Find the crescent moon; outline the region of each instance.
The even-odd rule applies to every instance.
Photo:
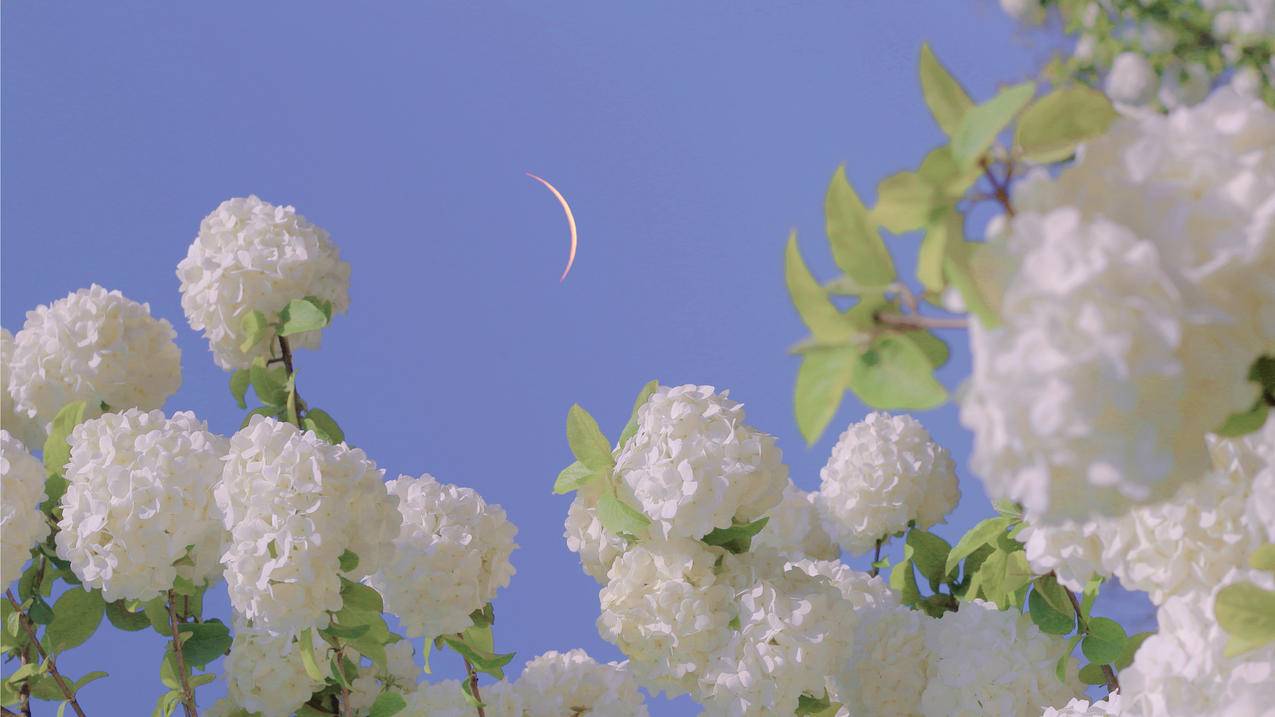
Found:
[[[549,182],[541,177],[530,172],[525,172],[528,176],[544,185],[556,198],[563,208],[568,224],[570,236],[570,246],[567,264],[560,278],[560,282],[564,281],[571,269],[575,259],[578,243],[577,226],[572,211],[568,203],[561,193]]]

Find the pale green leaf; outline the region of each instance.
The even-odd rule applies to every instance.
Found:
[[[1002,90],[990,100],[974,107],[964,114],[960,124],[952,137],[952,155],[960,167],[969,167],[975,164],[993,144],[1000,133],[1004,131],[1035,94],[1035,82],[1025,82]]]
[[[1079,144],[1103,134],[1118,115],[1110,101],[1104,94],[1084,85],[1074,85],[1058,89],[1032,103],[1023,113],[1016,127],[1015,144],[1024,160],[1034,163],[1049,163],[1062,160],[1072,155]]]
[[[947,390],[933,377],[933,367],[928,356],[912,339],[902,334],[884,334],[876,338],[867,350],[852,363],[848,387],[866,404],[874,408],[888,410],[921,410],[935,408],[947,401]]]
[[[808,445],[814,445],[837,411],[845,391],[848,387],[854,363],[858,360],[858,351],[852,347],[842,346],[808,351],[802,355],[802,362],[798,372],[794,394],[794,410],[799,429]]]
[[[597,478],[602,477],[601,473],[597,472],[581,463],[577,460],[560,472],[554,484],[553,489],[553,494],[565,494],[577,490]]]
[[[70,456],[70,448],[67,441],[73,429],[85,419],[86,402],[78,401],[64,405],[58,412],[51,423],[49,432],[43,448],[43,463],[48,476],[62,473],[64,467]]]
[[[322,329],[328,324],[330,308],[327,312],[319,305],[308,299],[293,299],[279,312],[280,323],[279,336],[285,337],[300,333]]]
[[[1252,582],[1237,582],[1222,588],[1215,597],[1214,612],[1218,623],[1230,638],[1224,651],[1227,656],[1235,656],[1275,641],[1275,592],[1265,590]]]
[[[1005,532],[1011,522],[1009,518],[998,517],[985,519],[976,525],[961,537],[949,553],[945,567],[945,572],[950,574],[960,561],[982,546],[990,543],[994,543],[1001,534]]]
[[[831,301],[826,290],[820,285],[810,272],[800,253],[795,231],[789,237],[785,254],[785,278],[790,297],[803,322],[812,332],[819,341],[843,343],[851,338],[856,332],[843,315]]]
[[[943,131],[950,136],[956,133],[964,116],[973,106],[973,102],[959,83],[939,61],[928,44],[922,45],[919,63],[920,79],[925,101],[933,116]]]
[[[53,605],[54,616],[45,633],[45,643],[52,652],[60,653],[84,643],[95,632],[103,617],[105,606],[100,593],[95,591],[91,592],[78,588],[72,588],[64,592]]]
[[[638,430],[638,417],[640,409],[659,388],[659,384],[658,380],[651,380],[641,389],[634,402],[630,417],[621,434],[617,445],[623,447]]]
[[[845,176],[845,169],[842,165],[836,171],[830,183],[825,200],[826,229],[835,262],[846,275],[860,286],[871,288],[884,288],[894,281],[896,274],[893,262],[876,227],[872,224],[867,210]]]
[[[644,514],[608,493],[603,495],[599,500],[596,508],[597,516],[604,529],[614,535],[623,535],[640,536],[650,523],[650,519]]]
[[[921,228],[927,224],[934,208],[941,205],[943,199],[933,186],[916,173],[904,171],[885,178],[878,186],[876,203],[871,212],[871,219],[893,234],[900,234]]]
[[[610,444],[591,415],[578,404],[573,404],[569,410],[567,418],[567,437],[569,445],[577,460],[592,469],[609,474],[614,465],[614,461]]]

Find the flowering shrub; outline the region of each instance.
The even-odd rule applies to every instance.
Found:
[[[349,308],[349,268],[329,234],[288,208],[250,197],[227,200],[206,217],[177,272],[188,325],[203,333],[245,419],[233,436],[217,436],[193,413],[162,411],[181,380],[174,328],[144,305],[95,285],[30,312],[19,334],[0,333],[0,578],[5,582],[0,649],[17,666],[0,683],[0,704],[29,715],[33,699],[86,715],[78,690],[106,674],[66,675],[57,660],[103,626],[165,635],[157,715],[199,715],[198,687],[223,679],[227,696],[202,710],[217,717],[438,717],[646,717],[643,692],[691,696],[708,716],[1268,715],[1275,700],[1275,381],[1275,144],[1269,7],[1258,2],[1004,0],[1005,9],[1029,23],[1057,15],[1082,36],[1072,58],[1048,68],[1049,88],[1022,82],[976,104],[927,46],[919,56],[923,97],[949,141],[880,185],[870,208],[838,169],[825,199],[829,246],[842,275],[820,282],[807,269],[794,234],[784,257],[788,292],[811,336],[797,345],[796,424],[811,444],[831,425],[846,390],[877,410],[843,429],[812,493],[792,480],[775,437],[749,424],[742,405],[712,386],[646,384],[614,441],[579,404],[568,411],[565,436],[572,458],[552,488],[566,496],[564,543],[599,584],[597,630],[626,660],[602,664],[580,650],[544,652],[506,679],[514,654],[498,652],[492,599],[512,580],[516,530],[499,504],[425,473],[391,479],[300,386],[296,347],[319,348],[322,331]],[[939,331],[969,330],[972,374],[957,395],[962,423],[974,434],[971,463],[996,511],[952,543],[931,532],[960,500],[954,459],[910,412],[938,407],[952,398],[934,374],[951,356]],[[1093,606],[1105,579],[1145,593],[1157,607],[1158,631],[1133,635]],[[915,281],[900,277],[880,233],[922,232]],[[421,674],[435,648],[460,655],[466,678],[430,681]],[[203,597],[224,584],[234,612],[228,624],[204,614]],[[969,209],[986,201],[997,209],[981,240],[966,238]],[[841,561],[842,552],[874,555],[866,573]],[[898,541],[901,559],[882,558],[882,546]]]

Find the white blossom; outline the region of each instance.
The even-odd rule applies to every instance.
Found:
[[[389,495],[396,497],[403,524],[394,543],[392,558],[367,581],[384,596],[387,610],[399,617],[408,636],[429,638],[460,632],[471,625],[470,615],[493,599],[498,589],[507,585],[515,571],[510,562],[516,530],[500,506],[487,504],[473,489],[440,483],[427,473],[417,478],[402,476],[385,484]]]
[[[16,411],[36,420],[42,426],[47,425],[66,404],[85,400],[87,418],[101,415],[103,403],[115,411],[134,407],[147,410],[160,408],[181,384],[180,351],[174,342],[175,332],[168,320],[152,318],[148,304],[140,304],[96,284],[28,312],[23,329],[17,333],[7,380]]]
[[[560,717],[574,715],[596,715],[608,717],[645,717],[648,713],[637,684],[625,663],[598,663],[583,650],[575,649],[565,653],[550,651],[530,660],[514,685],[522,704],[524,717]]]
[[[936,444],[921,424],[910,416],[873,412],[860,422],[852,424],[842,433],[821,473],[822,484],[816,496],[816,504],[824,526],[835,542],[854,555],[871,550],[878,539],[906,529],[910,521],[923,528],[942,522],[958,501],[959,493],[954,464],[947,450]]]
[[[912,717],[920,714],[921,697],[927,685],[929,657],[925,639],[925,628],[930,619],[922,612],[898,605],[896,599],[895,604],[883,604],[859,610],[854,628],[853,647],[848,658],[833,674],[829,684],[829,693],[833,700],[842,704],[856,717]]]
[[[258,415],[231,438],[222,478],[215,495],[232,538],[222,560],[232,606],[260,628],[287,635],[328,624],[327,612],[341,609],[340,576],[356,580],[378,570],[390,554],[401,524],[396,495],[385,492],[381,470],[359,449],[325,443],[312,432],[303,432],[293,425]],[[347,550],[358,556],[358,565],[350,572],[338,570],[340,558]]]
[[[899,606],[899,597],[892,592],[882,576],[873,576],[866,572],[855,570],[839,560],[799,560],[788,564],[786,568],[795,568],[811,576],[824,576],[836,587],[855,610],[878,606]]]
[[[0,585],[6,587],[20,576],[32,548],[45,540],[51,528],[37,506],[46,499],[44,466],[29,453],[24,445],[6,430],[0,430]]]
[[[146,412],[134,408],[118,413],[109,413],[77,425],[69,438],[71,454],[64,473],[69,486],[60,503],[62,512],[56,537],[57,551],[87,588],[101,588],[105,600],[127,599],[148,600],[171,589],[179,576],[198,586],[214,582],[221,572],[220,558],[227,536],[213,492],[221,477],[227,440],[208,431],[207,424],[190,412],[178,412],[168,419],[160,410]]]
[[[726,580],[720,578],[714,566],[723,552],[710,549],[699,541],[677,539],[672,541],[644,540],[616,559],[608,574],[609,581],[599,592],[601,613],[597,620],[599,635],[617,646],[631,661],[630,666],[645,686],[665,691],[671,696],[689,690],[709,661],[730,638],[729,624],[736,615],[734,590]]]
[[[15,345],[14,336],[7,330],[0,327],[0,425],[16,439],[21,441],[29,451],[41,450],[45,440],[45,432],[42,424],[25,413],[16,409],[14,399],[10,392],[10,371]]]
[[[1110,694],[1104,699],[1091,702],[1086,699],[1077,698],[1073,699],[1060,709],[1052,707],[1046,709],[1041,717],[1121,717],[1124,713],[1121,704],[1120,694],[1118,691]]]
[[[1154,69],[1144,55],[1130,51],[1122,53],[1115,58],[1104,84],[1104,91],[1116,102],[1133,105],[1143,104],[1153,97],[1157,89],[1158,79]]]
[[[242,625],[237,625],[231,648],[223,663],[223,669],[231,702],[262,717],[287,717],[308,700],[313,692],[322,688],[323,683],[312,679],[307,675],[301,654],[302,646],[291,638]],[[311,649],[317,649],[320,663],[327,663],[323,654],[327,647],[326,643],[314,638]]]
[[[626,540],[606,531],[596,513],[597,502],[606,489],[603,481],[595,480],[578,489],[569,508],[564,525],[564,536],[568,550],[578,554],[583,570],[598,582],[604,584],[607,579],[607,573],[617,557],[625,550]]]
[[[1044,525],[1029,521],[1024,523],[1017,539],[1024,544],[1025,556],[1035,574],[1045,574],[1054,572],[1059,583],[1074,591],[1081,591],[1092,576],[1108,576],[1110,571],[1103,566],[1103,548],[1101,535],[1105,524],[1111,520],[1095,519],[1086,521],[1066,521],[1058,525]]]
[[[461,683],[457,680],[445,680],[438,682],[421,684],[416,691],[407,696],[407,706],[398,717],[474,717],[476,712],[463,690]],[[522,717],[524,713],[520,701],[518,692],[509,682],[502,682],[482,684],[480,689],[486,717]]]
[[[1067,639],[1041,632],[1027,615],[1016,610],[999,611],[993,603],[976,600],[962,603],[960,611],[945,613],[939,620],[927,622],[925,641],[929,656],[926,673],[928,680],[921,698],[921,714],[925,717],[982,717],[986,715],[1036,715],[1049,706],[1066,704],[1071,698],[1083,696],[1084,686],[1078,681],[1075,657],[1068,657],[1067,680],[1061,683],[1056,676],[1057,662],[1069,651]]]
[[[1157,610],[1158,632],[1142,643],[1131,666],[1121,671],[1122,705],[1125,713],[1142,717],[1228,717],[1234,715],[1270,715],[1275,713],[1275,642],[1231,657],[1225,656],[1224,650],[1229,638],[1214,618],[1214,602],[1221,589],[1236,582],[1248,581],[1267,591],[1275,589],[1275,579],[1269,571],[1235,570],[1209,591],[1199,591],[1171,597]]]
[[[268,355],[273,339],[263,340],[244,351],[241,346],[246,336],[242,321],[251,311],[260,311],[272,322],[291,300],[313,297],[332,302],[333,313],[344,313],[349,305],[350,265],[340,259],[339,251],[326,231],[310,223],[290,206],[276,206],[253,196],[226,200],[201,221],[199,232],[184,258],[177,266],[182,306],[191,327],[202,332],[209,342],[215,362],[224,369],[248,368],[254,358]],[[288,336],[290,347],[318,348],[321,332],[313,331]]]
[[[687,385],[673,388],[660,386],[638,410],[638,430],[618,454],[615,474],[642,511],[653,521],[653,530],[666,538],[699,538],[717,528],[729,528],[733,521],[752,522],[778,504],[789,478],[774,437],[747,426],[742,405],[728,398],[727,392],[716,394],[711,386]]]
[[[791,482],[785,487],[781,502],[769,511],[767,524],[752,540],[752,549],[772,548],[792,559],[835,560],[841,552],[820,523],[815,503],[816,494],[803,491]]]

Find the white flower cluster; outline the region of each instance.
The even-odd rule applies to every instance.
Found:
[[[625,663],[598,663],[580,648],[564,653],[550,651],[535,658],[527,663],[513,688],[520,695],[524,717],[557,717],[565,715],[596,715],[608,717],[646,717],[648,713],[637,684]]]
[[[1181,485],[1204,477],[1210,462],[1205,437],[1235,411],[1248,409],[1256,398],[1256,385],[1246,379],[1252,361],[1275,346],[1275,200],[1275,110],[1224,87],[1196,107],[1161,115],[1141,112],[1116,121],[1109,133],[1086,146],[1077,162],[1052,179],[1040,174],[1020,184],[1014,196],[1017,216],[997,227],[982,254],[983,269],[999,284],[1000,327],[972,326],[973,374],[962,407],[962,420],[976,435],[972,463],[993,496],[1021,501],[1032,518],[1049,524],[1088,519],[1095,512],[1120,515],[1133,505],[1169,499]]]
[[[606,490],[604,482],[595,480],[578,490],[569,509],[564,525],[564,536],[568,550],[578,554],[582,567],[586,573],[602,584],[606,584],[608,572],[617,557],[625,551],[626,539],[606,531],[596,513],[597,502]]]
[[[476,711],[463,689],[461,682],[457,680],[446,680],[432,683],[424,683],[406,698],[407,707],[397,714],[401,717],[475,717]],[[521,695],[513,689],[513,684],[503,681],[482,685],[480,689],[486,717],[523,717]]]
[[[15,410],[46,426],[66,404],[85,400],[87,418],[100,415],[103,403],[115,411],[135,407],[147,410],[160,408],[181,384],[180,351],[174,342],[175,332],[168,320],[152,318],[148,304],[140,304],[96,284],[28,312],[23,329],[16,336],[7,379]]]
[[[189,412],[179,412],[168,418],[159,410],[147,412],[134,408],[118,413],[108,413],[78,425],[69,438],[71,455],[64,474],[69,484],[61,502],[62,515],[56,537],[57,551],[87,588],[101,588],[105,600],[127,599],[148,600],[172,588],[178,575],[200,586],[214,581],[221,573],[220,559],[226,535],[212,491],[220,479],[228,441],[207,431],[207,425]]]
[[[311,432],[303,432],[293,425],[258,415],[232,437],[216,499],[232,537],[222,559],[231,602],[237,612],[260,628],[287,636],[327,624],[327,612],[341,609],[340,576],[356,580],[377,571],[390,555],[402,522],[396,496],[385,491],[381,472],[362,450],[326,443]],[[347,550],[358,556],[358,565],[350,572],[338,571],[339,559]]]
[[[836,560],[841,552],[820,522],[816,505],[817,493],[808,493],[797,487],[790,481],[784,490],[781,502],[767,513],[768,522],[752,541],[752,548],[756,550],[771,549],[793,560]]]
[[[507,586],[515,571],[510,561],[516,529],[500,506],[487,504],[473,489],[440,483],[427,473],[417,478],[402,476],[385,484],[388,494],[396,498],[403,523],[393,544],[393,553],[377,573],[370,576],[367,582],[383,595],[387,610],[400,618],[407,636],[432,638],[461,631],[471,625],[470,615],[493,599],[498,589]]]
[[[1045,710],[1042,717],[1120,717],[1124,714],[1119,691],[1110,694],[1102,700],[1091,702],[1085,699],[1077,698],[1072,700],[1060,709],[1051,707]]]
[[[1220,589],[1240,581],[1248,581],[1267,591],[1275,590],[1275,579],[1269,571],[1235,570],[1211,589],[1172,597],[1160,607],[1157,614],[1158,632],[1146,640],[1137,651],[1133,664],[1120,673],[1124,713],[1146,717],[1174,717],[1182,714],[1197,717],[1223,717],[1235,715],[1270,715],[1275,704],[1275,642],[1234,656],[1226,657],[1227,634],[1219,627],[1214,616],[1214,602]]]
[[[935,622],[922,612],[898,605],[897,598],[859,610],[853,633],[853,647],[848,658],[829,679],[829,696],[856,717],[890,717],[921,714],[921,697],[929,682],[929,652],[926,646],[925,629]]]
[[[943,521],[960,497],[954,464],[946,449],[935,443],[921,424],[912,417],[873,412],[860,422],[851,425],[841,435],[820,475],[823,482],[814,500],[824,525],[834,541],[854,555],[870,551],[877,540],[907,529],[910,520],[922,529]]]
[[[292,206],[275,206],[254,197],[228,199],[202,220],[198,235],[177,268],[184,311],[192,328],[203,333],[209,342],[215,362],[224,369],[246,368],[257,357],[269,354],[270,341],[260,341],[246,352],[240,349],[244,338],[243,317],[257,309],[272,321],[290,301],[311,296],[332,302],[333,313],[344,313],[349,305],[350,265],[341,259],[327,232],[298,215]],[[321,332],[313,331],[290,335],[289,342],[292,347],[318,348]]]
[[[5,430],[0,430],[0,586],[6,587],[19,576],[32,548],[43,541],[51,529],[37,505],[47,498],[44,491],[45,475],[43,467],[27,450],[24,445]]]
[[[960,611],[947,613],[926,628],[925,640],[929,655],[926,672],[928,681],[921,697],[921,711],[925,716],[980,717],[987,715],[1028,715],[1083,695],[1084,688],[1076,677],[1078,668],[1074,657],[1067,658],[1067,681],[1059,681],[1055,673],[1059,660],[1070,651],[1068,641],[1061,637],[1042,633],[1027,615],[1014,610],[1000,611],[991,603],[976,600],[962,603]]]
[[[673,388],[660,386],[638,410],[638,432],[620,449],[614,473],[633,498],[633,503],[652,520],[653,530],[665,538],[700,538],[715,529],[731,527],[732,521],[749,522],[759,518],[780,502],[789,477],[774,437],[747,426],[743,406],[709,386],[686,385]]]
[[[290,636],[276,634],[239,624],[236,628],[231,648],[223,663],[229,703],[264,717],[287,717],[304,704],[315,691],[322,688],[323,682],[311,679],[307,674],[301,654],[302,646]],[[316,638],[310,647],[319,651],[320,658],[328,645]]]
[[[391,692],[406,696],[417,689],[417,676],[421,671],[415,662],[413,645],[405,639],[385,646],[386,658],[386,666],[383,670],[372,664],[359,666],[359,675],[350,685],[349,706],[354,713],[360,715],[368,714],[379,695],[384,692]],[[355,651],[347,649],[347,655]]]
[[[10,392],[10,371],[15,345],[14,336],[7,330],[0,327],[0,425],[16,439],[22,442],[31,451],[42,449],[45,439],[45,432],[42,424],[25,413],[16,410],[15,401]]]

